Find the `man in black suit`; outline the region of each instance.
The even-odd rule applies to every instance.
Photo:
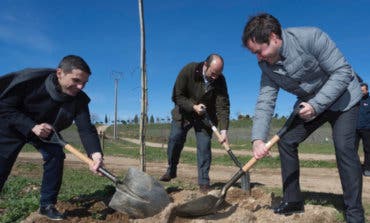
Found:
[[[61,146],[42,142],[39,138],[47,138],[54,130],[58,132],[70,126],[74,120],[86,151],[93,161],[90,169],[97,174],[97,170],[103,163],[103,157],[96,129],[91,123],[88,105],[90,99],[82,90],[87,82],[91,73],[89,66],[80,56],[70,55],[63,58],[57,69],[26,69],[8,74],[0,77],[0,192],[11,171],[13,165],[21,149],[26,143],[30,143],[42,154],[44,170],[42,180],[40,202],[40,213],[53,220],[60,220],[65,217],[56,210],[55,206],[62,181],[65,154]]]

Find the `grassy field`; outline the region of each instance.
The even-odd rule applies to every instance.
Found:
[[[320,128],[309,137],[300,145],[299,150],[302,153],[331,154],[335,153],[331,136],[331,126],[327,124]],[[250,135],[251,125],[251,120],[242,120],[240,121],[231,121],[228,134],[230,143],[233,150],[242,150],[251,149]],[[148,124],[146,132],[146,140],[152,142],[162,143],[166,145],[170,131],[170,124]],[[132,124],[128,125],[118,125],[117,127],[119,136],[122,137],[135,138],[139,139],[139,125]],[[273,119],[270,131],[270,136],[272,136],[283,126],[285,119]],[[185,146],[195,147],[196,143],[195,137],[193,129],[191,129],[188,134]],[[212,147],[217,148],[221,148],[214,136],[213,138]],[[107,131],[108,136],[113,134],[113,127],[109,127]]]

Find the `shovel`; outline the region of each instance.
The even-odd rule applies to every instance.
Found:
[[[211,127],[212,130],[216,136],[219,140],[222,140],[222,137],[216,126],[213,123],[210,118],[208,113],[205,110],[204,116],[203,123]],[[242,165],[232,151],[229,144],[227,142],[223,142],[222,145],[231,158],[237,167],[242,168]],[[249,172],[246,172],[242,175],[241,180],[241,188],[244,190],[249,191],[250,189],[250,177]]]
[[[114,183],[116,187],[116,191],[109,204],[110,207],[119,212],[127,214],[131,217],[138,218],[143,218],[152,216],[158,213],[166,207],[170,202],[169,196],[160,183],[153,177],[135,168],[129,168],[124,180],[119,180],[118,178],[103,167],[99,167],[98,170],[102,175],[106,177]],[[41,137],[40,140],[46,143],[56,144],[61,146],[70,152],[82,161],[90,165],[94,164],[92,160],[75,148],[63,140],[61,136],[53,129],[53,131],[47,139]]]
[[[221,204],[224,202],[226,195],[228,189],[244,174],[258,161],[254,156],[224,185],[219,196],[211,195],[207,195],[194,200],[188,202],[181,205],[176,208],[176,216],[187,217],[201,216],[211,214],[216,212]],[[295,119],[300,109],[301,108],[295,108],[285,123],[283,127],[279,130],[277,134],[272,137],[265,145],[269,151],[273,145],[278,142],[283,135],[284,135]]]

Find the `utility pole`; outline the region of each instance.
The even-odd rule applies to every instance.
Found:
[[[114,130],[113,137],[115,141],[118,137],[117,136],[117,111],[118,93],[118,83],[119,79],[123,76],[123,72],[113,71],[112,71],[111,75],[114,80],[115,88],[115,95],[114,112]]]

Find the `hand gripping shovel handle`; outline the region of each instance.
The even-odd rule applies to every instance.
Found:
[[[93,160],[89,158],[78,150],[69,144],[67,144],[63,147],[70,152],[82,161],[89,165],[93,165]],[[106,177],[116,184],[119,183],[116,181],[118,181],[116,177],[111,173],[109,171],[102,167],[99,167],[97,171],[101,173]]]
[[[269,150],[270,150],[274,144],[276,144],[280,139],[287,131],[288,130],[295,119],[301,107],[299,107],[294,109],[285,123],[283,127],[279,130],[277,134],[272,137],[265,145],[268,151]],[[258,161],[255,157],[253,157],[232,177],[223,188],[221,192],[221,198],[225,196],[226,194],[227,189],[231,186],[245,173]],[[220,199],[216,206],[220,204],[222,199]]]
[[[222,137],[216,126],[213,123],[210,118],[208,113],[206,112],[205,111],[204,117],[204,121],[208,122],[205,124],[209,125],[216,136],[221,142],[222,139]],[[222,142],[222,145],[234,162],[238,167],[242,168],[242,165],[232,151],[228,143],[226,142]]]
[[[302,107],[301,106],[297,106],[299,107],[294,108],[293,112],[292,112],[287,120],[283,126],[277,133],[277,134],[272,137],[265,145],[266,149],[269,150],[271,149],[273,145],[279,141],[281,137],[285,134],[290,127]],[[242,170],[245,172],[249,170],[257,161],[257,160],[254,156],[249,162],[242,167]]]
[[[62,147],[70,152],[82,161],[89,165],[93,165],[93,160],[89,158],[71,145],[64,141],[60,135],[53,129],[53,130],[49,137],[47,138],[40,138],[40,140],[46,143],[56,144],[62,146]],[[101,173],[116,184],[119,183],[117,177],[116,177],[111,173],[103,167],[99,167],[97,171]]]

